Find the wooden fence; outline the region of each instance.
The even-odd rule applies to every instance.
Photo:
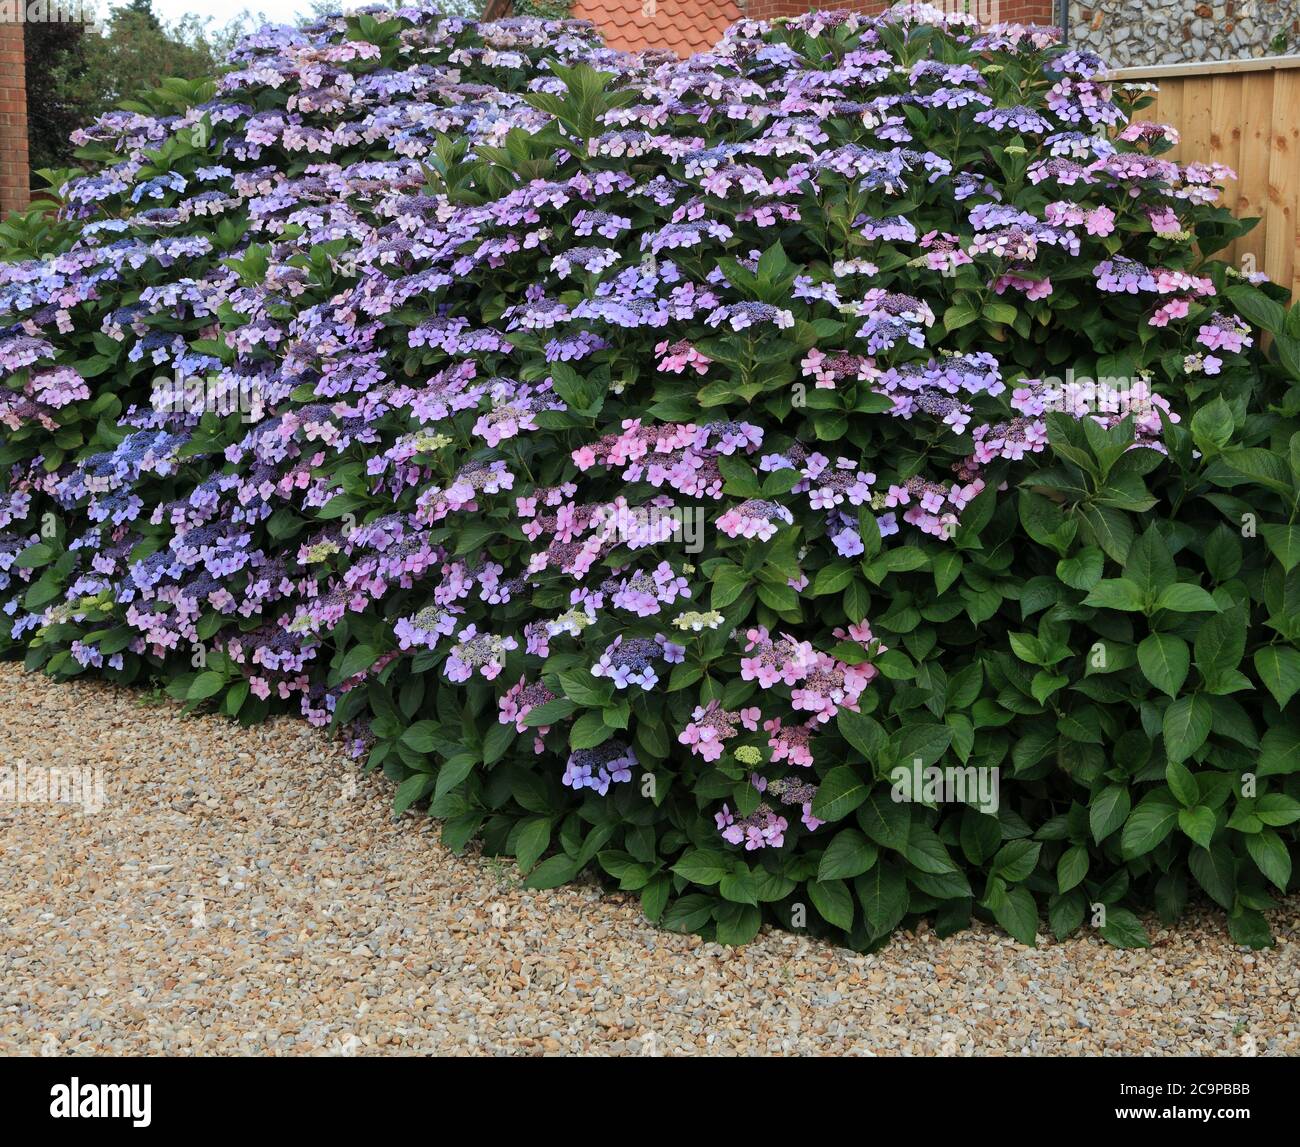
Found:
[[[1148,81],[1161,87],[1154,103],[1137,114],[1137,118],[1175,125],[1181,135],[1180,145],[1165,155],[1183,162],[1222,162],[1238,173],[1238,181],[1228,183],[1223,203],[1238,216],[1261,218],[1254,230],[1218,256],[1233,259],[1239,267],[1252,255],[1256,267],[1300,295],[1300,55],[1268,58],[1121,69],[1110,74],[1117,81]]]

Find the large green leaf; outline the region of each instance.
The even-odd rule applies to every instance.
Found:
[[[1168,545],[1160,532],[1152,526],[1135,540],[1129,550],[1124,569],[1125,578],[1134,583],[1145,597],[1153,598],[1163,589],[1172,585],[1176,580],[1176,570]]]
[[[994,918],[1011,936],[1031,947],[1036,946],[1036,936],[1038,921],[1038,910],[1032,894],[1028,889],[1018,886],[1009,889],[993,909]]]
[[[911,817],[910,808],[907,804],[893,801],[887,791],[877,790],[870,795],[858,810],[858,823],[867,836],[881,846],[897,851],[905,850],[908,842]]]
[[[1223,679],[1228,672],[1237,668],[1244,653],[1246,642],[1246,619],[1244,610],[1239,608],[1226,611],[1208,619],[1198,628],[1194,646],[1196,667],[1206,682],[1212,685]]]
[[[1267,829],[1262,832],[1246,836],[1246,847],[1252,859],[1261,872],[1282,891],[1286,890],[1291,876],[1292,862],[1288,848],[1276,832]]]
[[[1300,689],[1300,652],[1293,647],[1280,645],[1270,645],[1257,650],[1253,658],[1256,672],[1279,706],[1284,706]]]
[[[1178,698],[1166,708],[1163,720],[1163,731],[1166,753],[1171,760],[1183,761],[1204,744],[1212,727],[1213,711],[1207,699],[1200,694]]]
[[[823,880],[823,879],[809,881],[807,885],[810,898],[819,913],[830,923],[847,931],[852,929],[854,912],[853,898],[846,883],[840,879]]]
[[[1190,652],[1186,641],[1176,635],[1155,633],[1146,637],[1138,646],[1138,660],[1146,679],[1159,689],[1172,697],[1177,695],[1188,675],[1190,664]]]
[[[1090,829],[1094,839],[1098,844],[1125,823],[1131,808],[1131,798],[1127,787],[1120,784],[1112,784],[1107,786],[1091,799],[1088,812]]]
[[[1193,876],[1204,890],[1223,907],[1231,909],[1235,901],[1236,893],[1235,862],[1230,850],[1222,842],[1213,844],[1210,848],[1197,847],[1192,849],[1188,857],[1188,864]]]
[[[1289,572],[1300,562],[1300,525],[1292,524],[1262,524],[1257,528],[1285,570]]]
[[[878,848],[859,831],[850,827],[837,832],[823,854],[818,867],[818,880],[826,880],[851,878],[866,872],[876,861],[879,854]]]
[[[813,814],[823,821],[838,821],[849,814],[866,800],[869,789],[867,784],[861,779],[857,770],[848,766],[836,766],[823,778],[813,802]]]
[[[1132,859],[1151,851],[1166,838],[1178,822],[1179,805],[1146,797],[1130,814],[1124,825],[1121,835],[1121,851],[1125,859]]]
[[[906,914],[909,901],[906,879],[901,871],[890,863],[878,863],[869,871],[855,880],[854,887],[859,902],[863,908],[864,918],[872,936],[886,935]]]

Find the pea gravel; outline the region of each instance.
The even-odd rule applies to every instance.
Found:
[[[544,892],[522,890],[513,864],[444,850],[424,815],[392,818],[389,783],[360,774],[322,733],[287,717],[247,731],[218,716],[188,717],[142,693],[90,682],[60,685],[0,664],[0,767],[103,769],[104,808],[89,815],[68,805],[0,803],[0,1054],[705,1054],[1010,1055],[1035,1054],[1300,1054],[1299,900],[1272,913],[1279,946],[1258,954],[1234,945],[1213,913],[1195,913],[1174,930],[1154,928],[1152,950],[1120,952],[1089,936],[1030,950],[985,927],[943,941],[926,928],[898,935],[883,952],[863,956],[774,930],[741,951],[656,929],[642,919],[634,898],[601,894],[593,883]]]

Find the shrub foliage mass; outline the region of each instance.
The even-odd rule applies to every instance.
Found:
[[[339,731],[354,754],[395,781],[397,810],[427,805],[449,843],[516,856],[532,887],[552,887],[594,867],[666,925],[740,944],[770,920],[867,948],[922,914],[946,933],[982,916],[1023,940],[1096,926],[1111,943],[1146,944],[1141,909],[1174,920],[1194,894],[1220,903],[1238,941],[1268,943],[1264,910],[1291,879],[1300,766],[1300,530],[1296,527],[1300,328],[1280,289],[1208,258],[1246,228],[1216,202],[1226,169],[1163,159],[1176,133],[1133,118],[1145,93],[1105,82],[1102,61],[1058,44],[1055,29],[975,25],[924,7],[735,25],[713,53],[686,61],[606,50],[588,25],[525,18],[484,25],[411,5],[253,33],[211,83],[173,82],[76,134],[84,172],[61,189],[59,211],[10,218],[0,265],[1,645],[51,674],[162,683],[171,695],[253,723],[286,706]]]

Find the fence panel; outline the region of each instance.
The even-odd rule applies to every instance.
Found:
[[[1167,155],[1180,161],[1222,162],[1238,173],[1238,180],[1228,183],[1224,203],[1239,216],[1261,218],[1256,229],[1219,255],[1234,260],[1239,267],[1251,257],[1256,267],[1295,292],[1300,286],[1300,55],[1272,58],[1121,69],[1110,74],[1115,81],[1150,82],[1160,86],[1154,103],[1137,114],[1139,119],[1173,124],[1181,134],[1180,145]]]

